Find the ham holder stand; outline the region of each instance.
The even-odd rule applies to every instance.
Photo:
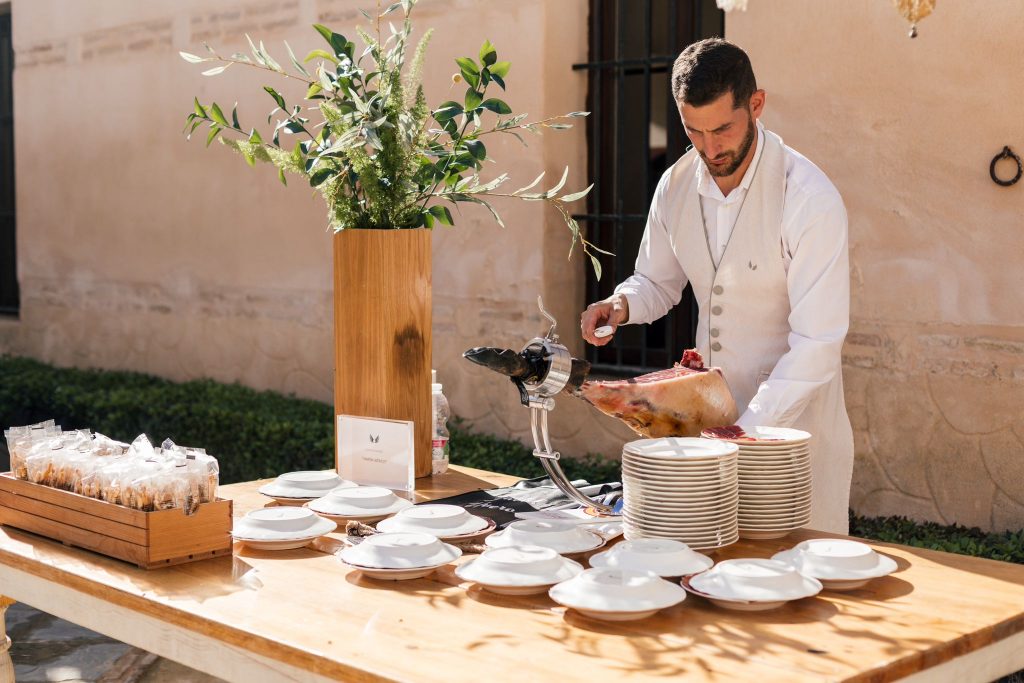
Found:
[[[531,428],[535,447],[533,452],[555,485],[569,497],[603,515],[612,515],[612,507],[596,502],[573,486],[559,465],[560,454],[552,449],[548,425],[548,415],[555,407],[554,396],[561,392],[578,390],[590,371],[590,363],[573,357],[555,333],[557,321],[544,309],[542,299],[538,295],[538,306],[542,315],[552,323],[545,336],[531,339],[520,352],[490,347],[475,347],[462,354],[466,359],[509,377],[518,390],[521,402],[531,410]]]

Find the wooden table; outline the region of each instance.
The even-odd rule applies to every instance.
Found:
[[[7,528],[0,530],[0,592],[49,613],[149,651],[232,681],[473,681],[646,680],[651,679],[791,681],[820,680],[885,681],[906,677],[923,681],[988,681],[1024,666],[1024,566],[883,544],[872,544],[898,561],[900,572],[851,593],[826,593],[765,613],[730,613],[691,595],[683,604],[643,621],[617,624],[592,621],[555,605],[545,596],[513,598],[492,595],[457,580],[449,566],[422,580],[376,583],[344,568],[331,554],[341,545],[336,537],[324,537],[313,547],[285,552],[259,552],[236,547],[235,556],[149,571]],[[513,482],[513,477],[454,467],[450,474],[424,481],[423,499]],[[720,557],[764,557],[818,533],[800,532],[780,541],[743,542],[719,552]],[[234,499],[236,515],[265,504],[255,482],[222,487],[222,495]],[[9,601],[0,598],[0,615]]]

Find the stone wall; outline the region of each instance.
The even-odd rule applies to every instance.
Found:
[[[867,515],[896,515],[997,529],[1024,528],[1024,313],[1020,293],[1024,288],[1024,184],[1003,189],[989,179],[989,161],[1007,145],[1024,153],[1024,127],[1007,94],[1017,92],[1024,50],[1016,31],[1024,19],[1024,6],[1011,0],[982,3],[939,3],[933,15],[921,22],[917,39],[907,38],[907,26],[889,2],[858,1],[810,3],[797,0],[751,1],[747,12],[727,15],[726,35],[749,51],[761,87],[768,91],[766,124],[826,171],[844,196],[850,217],[852,320],[844,356],[847,403],[855,430],[857,458],[852,493],[853,509]]]

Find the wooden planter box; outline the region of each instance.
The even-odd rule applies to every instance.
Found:
[[[231,554],[232,501],[219,499],[213,502],[201,504],[194,514],[186,515],[179,509],[144,512],[65,491],[17,479],[9,472],[0,475],[0,524],[41,535],[71,546],[82,548],[136,564],[141,568],[150,569]]]
[[[335,414],[414,421],[415,477],[431,475],[432,400],[431,392],[432,315],[431,264],[431,231],[422,228],[406,230],[345,229],[334,236]]]

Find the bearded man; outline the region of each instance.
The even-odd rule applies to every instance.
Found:
[[[843,397],[841,351],[849,322],[849,274],[846,213],[841,196],[823,172],[759,123],[767,96],[757,87],[750,61],[742,49],[722,39],[707,39],[688,46],[675,61],[670,84],[692,148],[664,173],[655,192],[633,275],[618,285],[612,297],[590,305],[580,318],[583,338],[600,347],[613,339],[593,335],[598,326],[649,323],[666,314],[679,300],[688,281],[692,285],[699,309],[696,345],[710,367],[720,365],[741,413],[738,425],[795,427],[810,432],[813,486],[810,528],[839,533],[848,532],[847,512],[853,461],[853,436]]]

